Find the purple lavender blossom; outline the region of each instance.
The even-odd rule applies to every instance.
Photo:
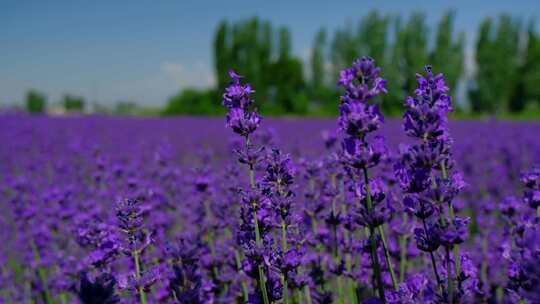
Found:
[[[380,264],[377,251],[378,246],[375,228],[380,235],[387,265],[392,279],[393,287],[397,290],[397,283],[385,239],[384,229],[381,225],[390,218],[390,211],[377,197],[382,196],[384,199],[384,194],[376,192],[381,188],[370,188],[379,184],[372,184],[367,170],[378,165],[381,160],[387,155],[383,137],[377,136],[371,137],[373,133],[379,129],[384,121],[384,117],[378,109],[378,105],[369,103],[369,101],[387,90],[384,87],[386,81],[379,76],[380,69],[375,66],[374,60],[368,57],[363,57],[354,61],[352,67],[342,70],[338,84],[346,90],[345,94],[341,97],[340,114],[338,122],[341,131],[345,137],[342,142],[342,160],[352,182],[360,182],[360,190],[356,191],[361,201],[360,205],[352,204],[357,209],[353,212],[358,216],[353,221],[369,229],[371,264],[375,280],[372,285],[377,288],[379,298],[384,300],[385,296]]]

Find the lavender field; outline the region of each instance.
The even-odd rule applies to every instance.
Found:
[[[408,101],[404,119],[386,119],[369,101],[385,91],[377,70],[364,61],[343,72],[340,84],[345,88],[338,119],[260,118],[253,108],[249,87],[235,73],[223,99],[229,113],[226,118],[123,118],[90,116],[55,118],[40,116],[6,115],[0,117],[0,202],[2,210],[0,217],[0,303],[540,303],[540,234],[537,211],[540,200],[540,169],[533,169],[540,161],[540,124],[494,121],[447,121],[446,116],[451,109],[443,79],[428,72],[418,79],[419,88]],[[361,85],[352,81],[362,71]]]

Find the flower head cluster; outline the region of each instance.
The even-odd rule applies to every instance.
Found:
[[[96,222],[89,223],[85,222],[77,229],[77,239],[78,243],[81,247],[90,248],[91,250],[87,257],[85,259],[85,265],[89,266],[91,265],[98,268],[106,268],[115,258],[118,254],[120,249],[118,244],[118,240],[114,232],[113,227],[104,223]]]
[[[96,304],[100,303],[105,304],[113,304],[120,303],[120,299],[115,290],[116,281],[114,277],[108,274],[102,274],[94,278],[90,278],[86,271],[80,274],[80,280],[78,285],[76,288],[78,297],[83,304]]]
[[[250,95],[255,92],[249,84],[242,85],[240,81],[242,77],[234,71],[230,69],[229,74],[231,81],[223,96],[223,105],[230,110],[227,116],[227,126],[231,128],[236,133],[246,137],[253,133],[259,126],[261,118],[256,111],[250,109],[253,102]]]
[[[408,97],[406,102],[407,110],[403,118],[404,131],[410,136],[416,138],[417,142],[411,146],[400,146],[400,156],[394,167],[397,180],[405,194],[403,202],[406,209],[423,221],[437,221],[442,211],[442,206],[451,202],[465,185],[459,172],[455,172],[449,177],[447,173],[453,163],[451,159],[450,148],[451,141],[446,124],[447,114],[451,109],[450,102],[451,98],[445,94],[448,89],[441,74],[433,76],[430,66],[425,66],[426,75],[417,74],[418,87],[415,91],[415,97]],[[426,230],[422,233],[415,233],[419,235],[426,235]],[[432,234],[438,229],[429,229]],[[440,236],[430,238],[441,240]]]
[[[534,167],[533,169],[522,174],[521,180],[526,189],[524,190],[523,202],[534,210],[532,213],[537,216],[532,217],[527,213],[520,222],[516,222],[513,232],[515,247],[510,256],[510,262],[508,272],[510,294],[521,301],[526,300],[531,303],[535,303],[540,301],[540,294],[536,285],[540,282],[540,272],[537,266],[540,262],[540,218],[536,215],[538,208],[538,193],[540,193],[540,167]]]
[[[346,69],[341,72],[340,79],[337,84],[347,91],[341,98],[341,104],[339,108],[340,113],[338,123],[341,130],[347,135],[351,137],[363,137],[370,132],[376,131],[384,121],[384,117],[380,111],[377,105],[369,104],[369,100],[386,91],[385,87],[386,81],[379,76],[380,68],[376,67],[373,59],[368,57],[363,57],[354,61],[352,67]]]
[[[413,137],[429,139],[434,139],[447,136],[447,130],[446,126],[447,120],[447,114],[453,110],[451,97],[447,95],[449,89],[446,85],[443,75],[439,74],[434,76],[430,66],[425,66],[425,75],[417,74],[417,78],[418,86],[413,97],[407,97],[406,104],[407,110],[403,116],[404,122],[404,129],[407,135]]]
[[[342,162],[353,186],[355,195],[360,202],[359,204],[352,204],[346,229],[353,230],[361,226],[368,228],[370,243],[366,251],[370,253],[374,279],[373,286],[377,287],[379,298],[384,299],[384,289],[380,263],[377,251],[379,247],[375,228],[384,229],[380,226],[390,219],[390,210],[386,204],[385,188],[379,180],[370,178],[368,170],[378,165],[388,155],[383,136],[372,136],[382,125],[384,118],[377,105],[369,103],[373,98],[386,91],[385,87],[386,81],[379,76],[380,70],[375,64],[374,60],[368,57],[363,57],[354,61],[352,66],[342,71],[338,82],[346,91],[341,98],[338,122],[339,128],[343,135],[341,157]],[[380,232],[385,255],[394,286],[397,286],[392,264],[384,235]]]
[[[118,222],[118,226],[125,235],[126,237],[126,242],[121,246],[125,254],[131,255],[136,251],[140,253],[151,243],[150,235],[143,231],[143,211],[138,200],[130,199],[119,200],[116,206],[116,215]]]
[[[386,92],[385,85],[386,81],[379,76],[380,70],[375,64],[374,59],[367,57],[363,57],[354,61],[352,66],[342,71],[338,84],[347,90],[341,98],[340,115],[338,119],[339,129],[344,136],[342,141],[341,160],[350,177],[356,181],[355,192],[361,203],[353,221],[364,226],[377,227],[389,218],[389,214],[383,203],[385,197],[383,185],[378,179],[370,180],[367,174],[367,170],[378,165],[380,161],[386,157],[387,153],[384,138],[380,136],[370,136],[378,130],[384,121],[384,117],[376,104],[370,104],[369,101],[381,93]],[[373,187],[370,194],[369,187]]]
[[[354,61],[352,67],[346,69],[342,71],[338,84],[347,90],[341,98],[340,113],[338,120],[340,130],[345,136],[342,142],[342,158],[345,164],[348,168],[359,169],[365,169],[373,167],[377,165],[381,159],[385,157],[386,149],[384,142],[384,138],[377,136],[371,139],[369,135],[379,129],[384,120],[382,113],[378,110],[378,105],[368,103],[371,99],[386,91],[384,86],[386,81],[379,76],[380,68],[376,67],[374,60],[368,57],[363,57]]]
[[[417,248],[431,255],[435,278],[439,279],[439,273],[434,253],[441,247],[446,248],[446,258],[444,262],[449,268],[452,263],[459,265],[455,259],[460,259],[456,246],[464,242],[467,236],[469,219],[455,216],[453,201],[459,193],[465,186],[461,173],[457,172],[448,173],[454,164],[450,153],[451,141],[447,125],[447,114],[452,111],[451,98],[447,93],[449,89],[446,85],[442,73],[434,76],[430,66],[425,66],[425,75],[417,74],[418,87],[415,91],[415,96],[407,98],[405,105],[407,109],[403,117],[403,126],[406,134],[418,140],[411,146],[400,146],[400,156],[394,167],[396,177],[404,193],[403,203],[405,210],[417,217],[422,225],[414,230]],[[444,298],[451,302],[464,293],[462,289],[453,294],[453,284],[452,271],[447,267],[448,282],[444,290]],[[463,286],[460,279],[465,277],[457,265],[454,271],[459,288]],[[454,248],[454,262],[450,256],[450,248]],[[436,283],[442,288],[442,282]]]
[[[521,175],[521,180],[526,189],[524,193],[523,201],[532,208],[537,209],[540,205],[540,166],[534,168],[530,171],[525,173]]]
[[[172,269],[167,276],[169,293],[171,298],[176,298],[179,303],[201,303],[201,298],[203,281],[198,262],[199,262],[200,251],[203,246],[200,240],[194,239],[192,235],[186,234],[177,238],[175,243],[166,247],[166,254],[172,261]]]

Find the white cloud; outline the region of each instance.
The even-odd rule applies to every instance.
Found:
[[[210,66],[201,61],[196,61],[195,63],[188,65],[176,62],[166,61],[161,64],[160,69],[165,74],[181,88],[190,87],[207,88],[215,85],[215,80],[213,72]]]

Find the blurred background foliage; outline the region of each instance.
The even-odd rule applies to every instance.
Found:
[[[484,115],[515,118],[540,118],[540,38],[534,27],[534,20],[523,20],[507,15],[482,20],[477,30],[475,44],[468,49],[465,44],[465,33],[454,31],[455,11],[447,11],[434,28],[428,28],[424,14],[418,11],[407,18],[372,11],[355,23],[351,21],[332,33],[321,27],[314,37],[308,59],[302,59],[291,52],[292,43],[290,30],[286,27],[277,27],[269,22],[256,17],[234,22],[224,20],[217,25],[213,39],[214,74],[217,81],[216,87],[208,89],[187,88],[170,97],[163,109],[140,109],[134,102],[121,101],[112,109],[107,109],[94,104],[94,111],[122,115],[218,115],[224,113],[221,103],[221,95],[229,80],[227,72],[232,68],[246,77],[256,90],[255,97],[262,113],[266,115],[295,115],[328,116],[336,115],[339,92],[335,85],[340,70],[361,55],[371,55],[383,69],[383,75],[388,81],[389,94],[384,97],[381,106],[386,114],[392,116],[400,115],[405,97],[413,92],[416,81],[414,75],[427,63],[433,64],[434,71],[444,73],[452,92],[457,110],[456,117],[478,117]],[[32,89],[26,96],[26,109],[33,113],[46,111],[47,103],[46,96]],[[88,106],[82,97],[66,95],[60,103],[62,112],[84,112]],[[466,51],[471,55],[468,61]]]

